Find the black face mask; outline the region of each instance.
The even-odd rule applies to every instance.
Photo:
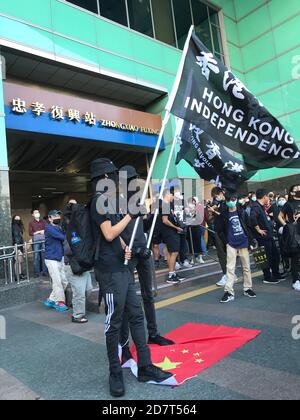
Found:
[[[61,225],[61,219],[55,219],[54,221],[53,219],[53,224],[57,226]]]
[[[295,194],[295,196],[293,197],[300,198],[300,191],[296,191]]]

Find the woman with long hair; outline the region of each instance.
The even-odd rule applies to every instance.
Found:
[[[23,244],[24,246],[24,240],[23,236],[24,232],[24,225],[19,215],[15,215],[12,220],[12,235],[13,245],[18,245],[18,255],[16,255],[15,262],[15,277],[16,281],[18,280],[17,276],[17,272],[19,273],[19,277],[20,281],[25,279],[25,275],[23,273],[23,268],[22,270],[24,258],[23,257],[24,249]]]

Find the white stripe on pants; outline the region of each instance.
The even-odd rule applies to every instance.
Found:
[[[64,267],[64,262],[63,260],[60,262],[52,260],[45,260],[45,263],[49,272],[52,282],[52,292],[49,298],[49,300],[56,302],[65,302],[65,290],[68,284],[65,274]]]

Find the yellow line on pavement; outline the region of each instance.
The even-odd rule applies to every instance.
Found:
[[[209,293],[216,290],[221,290],[223,289],[215,285],[212,286],[207,287],[199,289],[198,289],[194,291],[182,294],[156,303],[155,306],[156,309],[160,309],[189,299]],[[252,278],[256,278],[262,276],[261,272],[256,272],[252,274]],[[244,279],[240,278],[238,282],[240,282]]]

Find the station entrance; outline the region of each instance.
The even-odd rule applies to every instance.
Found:
[[[146,151],[137,151],[125,145],[118,145],[64,137],[8,130],[7,135],[7,141],[9,161],[11,202],[12,215],[20,215],[25,226],[25,240],[29,240],[28,232],[26,227],[31,219],[31,210],[39,208],[42,217],[46,217],[50,209],[57,209],[62,210],[71,197],[82,203],[87,203],[91,195],[90,184],[90,164],[92,160],[102,157],[108,157],[119,167],[129,164],[135,166],[141,177],[145,177],[147,173],[147,163],[148,155]]]

